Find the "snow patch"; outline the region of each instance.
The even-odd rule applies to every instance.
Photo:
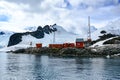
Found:
[[[89,47],[91,47],[102,46],[104,46],[103,43],[114,38],[115,38],[117,37],[113,37],[105,40],[100,41],[96,43]]]

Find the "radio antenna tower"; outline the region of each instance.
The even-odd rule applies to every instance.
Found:
[[[88,42],[91,42],[91,34],[90,23],[90,16],[88,16],[88,28],[89,26],[88,33]]]
[[[56,37],[55,31],[56,32],[54,29],[53,36],[53,43],[55,43],[56,39],[55,41]],[[53,24],[52,27],[55,28],[53,27],[57,25],[55,24]]]

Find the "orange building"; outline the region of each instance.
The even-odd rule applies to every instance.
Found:
[[[84,48],[85,47],[84,44],[84,39],[82,38],[77,38],[76,41],[76,48]]]
[[[73,43],[64,43],[63,46],[63,48],[71,47],[75,47],[75,44]]]
[[[63,48],[63,44],[49,44],[49,48]]]
[[[42,43],[37,43],[36,46],[38,48],[42,48]]]

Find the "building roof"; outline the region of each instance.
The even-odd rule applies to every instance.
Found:
[[[82,38],[78,38],[77,37],[76,42],[83,42],[85,40]]]

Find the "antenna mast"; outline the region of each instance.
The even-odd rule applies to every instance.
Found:
[[[89,26],[88,35],[88,41],[91,42],[91,35],[90,24],[90,16],[88,16],[88,28]]]
[[[54,32],[53,30],[53,43],[55,43],[55,32],[56,30],[53,26],[56,26],[56,24],[51,25],[53,28]]]

